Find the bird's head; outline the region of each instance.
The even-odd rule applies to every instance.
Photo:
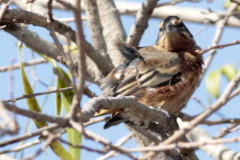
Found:
[[[195,42],[193,38],[193,36],[180,18],[176,16],[170,16],[166,18],[160,23],[159,30],[160,30],[159,33],[158,39],[156,43],[156,45],[160,47],[165,50],[170,51],[182,51],[189,50],[190,48],[195,46]]]

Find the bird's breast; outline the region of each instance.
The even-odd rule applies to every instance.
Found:
[[[139,92],[135,94],[139,101],[147,106],[160,106],[166,110],[167,110],[169,114],[176,115],[179,113],[184,105],[189,99],[190,98],[199,82],[200,77],[202,69],[202,64],[193,62],[184,61],[182,65],[182,71],[181,80],[177,83],[173,85],[169,85],[162,87],[150,88],[152,87],[147,87],[139,91]]]

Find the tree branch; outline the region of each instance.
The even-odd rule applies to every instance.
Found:
[[[134,46],[138,46],[139,43],[145,30],[148,26],[148,22],[152,13],[154,9],[157,4],[158,0],[145,0],[142,4],[141,9],[137,12],[135,25],[133,26],[127,39],[126,42]]]
[[[97,0],[97,3],[99,11],[101,23],[103,27],[103,34],[105,41],[107,45],[107,52],[109,55],[111,59],[114,66],[116,67],[125,62],[125,57],[122,56],[116,48],[114,44],[115,42],[120,40],[123,41],[126,39],[126,35],[124,30],[122,22],[121,22],[119,13],[113,1],[111,0]]]

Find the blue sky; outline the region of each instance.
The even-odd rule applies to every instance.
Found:
[[[35,67],[27,67],[26,71],[31,74],[27,74],[34,86],[34,90],[38,92],[47,90],[48,89],[38,82],[33,80],[32,74],[36,75],[39,79],[50,86],[55,86],[56,77],[53,73],[52,66],[49,64],[42,64]],[[0,66],[10,65],[12,61],[18,62],[17,56],[18,52],[17,45],[18,41],[13,37],[4,31],[0,31],[0,44],[1,48],[0,53],[1,58],[0,61]],[[239,70],[240,49],[239,45],[218,50],[216,55],[207,73],[209,73],[217,69],[226,64],[232,64]],[[22,96],[23,92],[20,70],[17,70],[12,73],[14,77],[13,82],[13,86],[11,86],[10,75],[8,72],[0,73],[0,87],[2,91],[0,94],[0,99],[10,99],[10,88],[13,88],[14,97]],[[101,135],[114,143],[120,138],[126,135],[129,132],[123,124],[106,130],[103,129],[103,122],[86,128]],[[153,45],[157,37],[158,29],[157,27],[161,19],[151,19],[148,28],[144,34],[140,44],[140,46],[144,46]],[[212,3],[208,3],[207,1],[203,1],[200,3],[191,3],[185,2],[178,5],[177,6],[200,8],[209,8],[215,11],[226,11],[223,7],[224,0],[216,0]],[[204,49],[211,45],[212,38],[216,29],[214,26],[210,26],[205,30],[194,37],[199,46]],[[238,118],[240,113],[239,106],[239,97],[237,97],[220,110],[220,113],[224,114],[227,118]],[[55,115],[55,95],[52,94],[48,96],[42,96],[36,97],[40,104],[44,105],[42,111],[51,115]],[[220,42],[220,44],[231,42],[235,40],[239,40],[240,34],[239,29],[227,27],[224,32]],[[193,95],[197,97],[207,106],[209,105],[209,96],[206,89],[205,80],[203,80],[199,87]],[[191,115],[199,114],[204,109],[191,99],[187,106],[183,111]],[[129,32],[131,27],[135,23],[135,18],[132,16],[122,16],[122,20],[126,31]],[[47,30],[40,28],[41,27],[30,26],[29,28],[40,34],[42,38],[52,41]],[[192,23],[185,23],[193,35],[206,26]],[[219,130],[227,125],[219,125],[215,127],[209,127],[202,125],[202,127],[208,130],[213,136],[217,135]],[[24,49],[24,59],[25,61],[40,57],[28,49]],[[82,155],[82,159],[94,160],[100,155],[88,152],[83,150]],[[36,159],[43,159],[50,158],[53,160],[58,159],[52,152],[49,148],[46,153],[44,153]],[[18,115],[17,118],[20,123],[20,132],[23,133],[28,120]],[[69,13],[56,11],[55,13],[55,17],[60,18],[72,16]],[[211,158],[201,151],[196,151],[200,159],[207,159],[211,160]],[[24,152],[25,155],[33,153],[41,145],[38,145],[30,149],[26,149]],[[232,149],[240,152],[239,144],[228,144],[227,146]],[[136,147],[136,143],[132,140],[123,145],[128,148]],[[91,41],[88,31],[86,22],[84,22],[84,29],[87,40]],[[100,147],[97,144],[84,139],[83,143],[90,146]],[[19,107],[27,108],[25,100],[23,100],[16,103]],[[90,84],[89,87],[98,94],[102,92],[94,85]],[[223,90],[228,82],[224,79],[221,80],[221,89]],[[127,159],[125,157],[120,156],[111,159],[118,160]],[[230,134],[228,137],[239,136],[239,132]],[[30,130],[35,129],[34,124],[30,121]],[[85,104],[88,100],[85,96],[81,104]],[[218,118],[215,114],[210,119]],[[208,52],[204,57],[205,59],[208,55]],[[20,154],[16,155],[19,159]],[[15,144],[11,146],[17,146]],[[6,136],[5,138],[10,138]]]

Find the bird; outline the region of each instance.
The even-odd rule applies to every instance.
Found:
[[[199,54],[200,48],[196,43],[193,36],[180,18],[176,16],[168,16],[167,18],[163,19],[159,26],[159,31],[155,45],[144,47],[138,47],[132,46],[124,42],[116,42],[116,47],[125,58],[126,56],[127,62],[113,69],[102,81],[100,86],[103,91],[103,96],[110,96],[114,97],[119,96],[134,96],[137,101],[147,106],[156,107],[160,107],[166,111],[171,115],[177,116],[190,98],[199,82],[203,68],[203,60],[201,54]],[[108,120],[104,126],[104,129],[114,126],[127,121],[134,121],[131,114],[121,109],[112,109],[99,113],[99,115],[112,114],[112,117]]]

